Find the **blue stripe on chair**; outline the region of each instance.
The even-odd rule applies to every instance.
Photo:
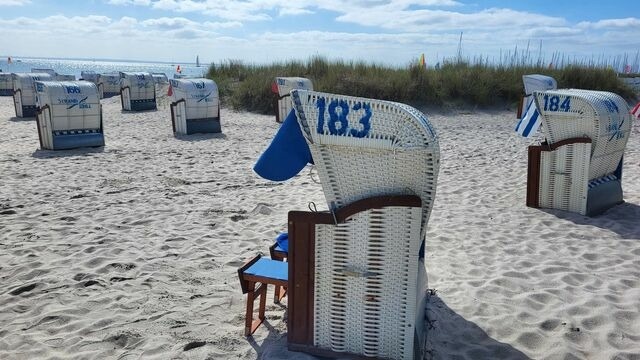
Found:
[[[68,130],[63,130],[53,131],[53,135],[55,136],[74,135],[87,134],[100,133],[100,129],[70,129]]]
[[[250,275],[266,277],[284,281],[288,281],[288,263],[264,258],[260,258],[259,260],[250,267],[244,271],[245,274]]]
[[[603,177],[591,180],[588,184],[588,188],[591,189],[598,186],[611,181],[615,181],[618,180],[616,176],[611,174],[603,176]]]

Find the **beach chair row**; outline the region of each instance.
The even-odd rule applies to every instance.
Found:
[[[46,73],[31,73],[27,74],[15,74],[13,98],[17,117],[36,117],[41,149],[60,150],[87,147],[104,146],[103,118],[98,86],[88,81],[54,81],[51,75]],[[170,108],[173,132],[177,135],[185,135],[197,133],[221,133],[219,95],[217,86],[214,81],[207,79],[170,79],[170,97],[172,101]],[[122,109],[126,111],[157,110],[155,82],[149,73],[122,73],[119,80]]]

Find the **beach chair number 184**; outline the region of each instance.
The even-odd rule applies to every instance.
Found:
[[[566,97],[560,104],[560,97],[556,95],[552,96],[545,94],[544,97],[544,111],[560,111],[569,112],[570,108],[570,97]]]
[[[316,105],[318,109],[318,116],[317,133],[321,134],[325,134],[324,128],[325,126],[325,112],[328,111],[329,119],[327,123],[330,135],[349,136],[360,138],[367,136],[371,128],[370,121],[372,113],[370,104],[361,102],[355,102],[351,108],[345,100],[334,99],[329,102],[328,109],[325,97],[321,97],[316,100]],[[350,128],[348,118],[350,110],[357,111],[363,111],[362,115],[358,121],[362,129]]]

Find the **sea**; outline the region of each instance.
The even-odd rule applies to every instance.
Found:
[[[208,66],[197,66],[193,63],[182,64],[178,63],[155,62],[147,61],[113,60],[99,59],[94,60],[82,59],[57,59],[17,57],[12,57],[10,62],[7,56],[0,58],[0,71],[7,73],[30,72],[32,68],[45,69],[52,69],[57,73],[63,75],[75,75],[76,79],[80,79],[82,71],[95,71],[96,73],[127,72],[136,72],[141,71],[153,73],[165,73],[169,79],[174,78],[179,66],[180,74],[190,77],[203,77],[208,70]]]

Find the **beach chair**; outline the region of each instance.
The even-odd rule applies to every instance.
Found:
[[[147,72],[120,72],[120,90],[122,109],[126,111],[136,111],[157,110],[155,83],[151,74]]]
[[[243,266],[238,269],[238,274],[243,294],[247,294],[244,336],[251,336],[265,319],[267,285],[271,284],[281,288],[286,288],[288,281],[288,264],[285,262],[264,258],[258,255],[245,262]],[[254,319],[254,301],[259,299],[258,318]]]
[[[542,118],[543,132],[546,139],[542,144],[528,147],[527,207],[546,208],[570,211],[589,216],[596,215],[623,201],[621,182],[623,159],[623,155],[631,129],[631,118],[627,103],[618,95],[608,92],[570,89],[533,92],[537,108]]]
[[[159,73],[155,72],[150,74],[152,75],[152,76],[156,85],[162,85],[169,84],[169,80],[166,74],[164,73]]]
[[[12,73],[13,81],[13,95],[16,117],[34,117],[36,114],[36,90],[34,85],[36,81],[50,81],[54,80],[53,76],[47,73]]]
[[[66,82],[50,81],[36,81],[35,86],[37,97],[36,104],[37,108],[36,120],[41,149],[58,150],[72,149],[83,147],[96,147],[105,146],[102,120],[102,110],[96,85],[87,81],[70,81]]]
[[[171,79],[169,91],[171,100],[170,109],[172,124],[173,134],[187,135],[197,133],[221,133],[219,96],[217,84],[213,80],[202,78],[191,78],[189,79]]]
[[[517,116],[518,119],[522,118],[523,113],[529,106],[533,100],[533,95],[534,91],[540,91],[553,90],[557,89],[557,84],[556,80],[552,77],[544,75],[538,74],[530,74],[528,75],[523,75],[522,77],[524,85],[524,95],[521,99],[518,109]]]
[[[13,96],[13,78],[11,73],[4,73],[0,72],[0,96]]]
[[[119,73],[107,73],[103,74],[98,74],[96,81],[98,88],[100,99],[107,98],[120,95],[120,90],[121,78]]]
[[[99,75],[101,75],[94,71],[81,71],[80,77],[80,81],[81,80],[92,82],[97,85],[99,76]]]
[[[330,211],[326,212],[291,211],[288,216],[289,252],[288,346],[290,350],[334,357],[357,356],[397,359],[421,358],[424,354],[425,329],[426,271],[424,263],[424,244],[426,229],[434,199],[439,165],[439,147],[436,133],[424,114],[404,104],[294,89],[291,95],[299,126],[311,152]]]
[[[283,122],[292,109],[292,106],[290,96],[290,92],[295,89],[313,90],[312,82],[309,79],[301,77],[276,77],[272,85],[272,91],[275,95],[276,122],[280,123]]]

